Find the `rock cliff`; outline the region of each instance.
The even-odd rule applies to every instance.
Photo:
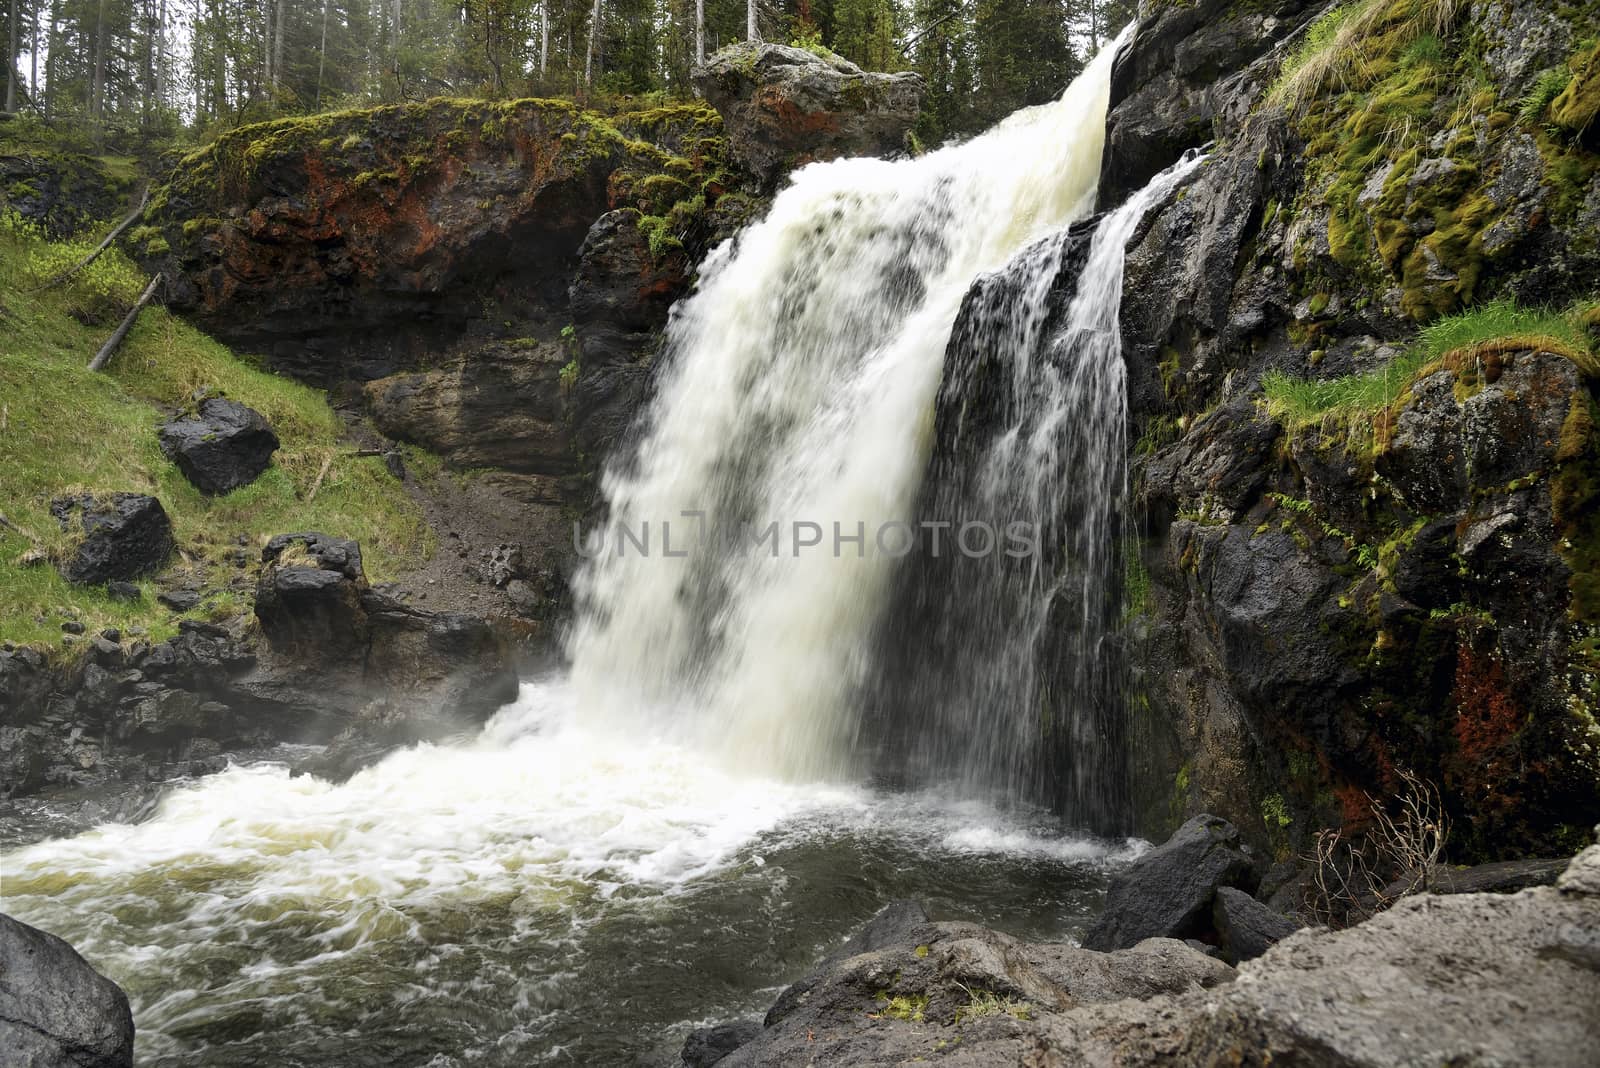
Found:
[[[1371,0],[1338,10],[1290,1],[1267,6],[1203,0],[1198,4],[1154,4],[1116,71],[1101,199],[1111,203],[1187,149],[1215,143],[1194,178],[1153,212],[1129,248],[1122,321],[1144,535],[1129,562],[1130,587],[1141,591],[1128,632],[1132,710],[1147,754],[1139,775],[1147,827],[1202,808],[1226,814],[1282,854],[1298,850],[1317,826],[1361,826],[1370,815],[1366,796],[1395,794],[1404,768],[1442,786],[1462,855],[1539,853],[1571,846],[1600,812],[1600,728],[1596,725],[1594,557],[1594,304],[1600,293],[1600,165],[1583,126],[1573,126],[1537,88],[1557,80],[1580,92],[1600,11],[1511,2],[1468,5],[1427,0]]]

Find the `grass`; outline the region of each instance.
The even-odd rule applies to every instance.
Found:
[[[1409,349],[1382,367],[1360,374],[1320,380],[1302,379],[1273,370],[1262,377],[1267,413],[1293,431],[1313,424],[1343,424],[1351,431],[1380,424],[1373,417],[1391,407],[1426,369],[1442,363],[1463,365],[1495,352],[1535,349],[1556,352],[1572,360],[1588,377],[1600,377],[1600,372],[1586,326],[1587,307],[1566,312],[1524,308],[1510,301],[1495,301],[1462,313],[1441,318],[1422,330]]]
[[[35,549],[55,559],[70,551],[69,538],[47,513],[50,500],[69,492],[142,492],[157,495],[171,518],[181,557],[173,562],[213,574],[209,585],[220,585],[236,572],[226,556],[243,546],[254,560],[268,536],[290,530],[313,529],[360,541],[370,578],[384,580],[408,569],[432,552],[432,538],[418,510],[376,458],[356,458],[342,439],[340,423],[320,391],[255,368],[160,307],[148,308],[105,373],[89,373],[84,366],[145,283],[141,273],[119,252],[111,251],[70,285],[39,292],[40,284],[95,243],[52,243],[13,217],[0,217],[0,513],[26,534],[0,527],[0,639],[24,642],[57,642],[62,620],[75,618],[89,627],[144,625],[155,638],[171,632],[176,620],[154,602],[148,580],[142,602],[113,602],[101,589],[70,586],[47,564],[23,565],[19,559]],[[200,494],[160,452],[155,431],[165,409],[184,407],[199,393],[222,393],[259,410],[271,421],[283,444],[271,468],[252,484],[220,498]],[[201,617],[237,601],[226,595],[195,611]],[[326,462],[328,468],[313,499],[309,494]]]
[[[1571,71],[1563,69],[1551,69],[1542,73],[1536,80],[1518,105],[1521,116],[1529,122],[1536,122],[1543,119],[1550,106],[1566,89],[1572,79]]]
[[[1358,88],[1371,80],[1372,45],[1381,28],[1393,23],[1408,50],[1406,58],[1416,63],[1443,53],[1438,40],[1449,31],[1462,7],[1464,0],[1353,0],[1329,11],[1309,26],[1302,41],[1289,53],[1267,97],[1293,113],[1302,112],[1310,102],[1330,90]]]
[[[956,1009],[954,1021],[958,1026],[970,1020],[1001,1016],[1008,1016],[1020,1020],[1031,1019],[1032,1007],[1026,1002],[1000,995],[992,991],[982,989],[974,990],[961,986],[969,998],[968,1004]]]

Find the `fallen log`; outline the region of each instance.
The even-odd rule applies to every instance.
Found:
[[[151,281],[137,302],[116,330],[86,367],[90,371],[100,371],[115,353],[131,329],[140,313],[153,297],[162,280],[162,276],[158,274]]]

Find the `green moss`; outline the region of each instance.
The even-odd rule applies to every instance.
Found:
[[[923,1022],[930,1000],[926,994],[890,996],[881,992],[876,999],[880,1002],[879,1017],[909,1022]]]
[[[1549,109],[1552,120],[1559,126],[1573,133],[1583,133],[1591,127],[1600,111],[1600,43],[1596,43],[1577,63],[1576,70],[1559,95],[1551,101]]]

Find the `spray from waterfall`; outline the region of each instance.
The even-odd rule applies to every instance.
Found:
[[[938,407],[936,443],[920,506],[923,517],[987,517],[1038,524],[1042,553],[1026,558],[923,554],[902,574],[884,630],[885,667],[876,702],[893,725],[888,740],[900,775],[956,786],[964,792],[1048,804],[1076,822],[1109,831],[1126,819],[1121,661],[1110,646],[1122,607],[1118,554],[1127,497],[1127,399],[1119,320],[1126,243],[1147,212],[1201,164],[1190,157],[1164,172],[1097,224],[1074,227],[1039,241],[973,286],[952,337]]]
[[[950,332],[970,283],[1032,242],[1091,212],[1100,166],[1114,46],[1103,51],[1057,102],[1020,112],[979,138],[910,161],[848,160],[802,168],[762,221],[709,258],[697,294],[680,306],[667,335],[662,380],[636,455],[604,478],[610,525],[578,583],[580,614],[569,641],[574,683],[587,714],[669,734],[747,767],[799,778],[851,775],[861,686],[896,560],[868,533],[911,520],[931,441],[933,412]],[[774,524],[773,546],[730,545],[702,533]],[[812,547],[801,524],[815,524],[825,541]]]

